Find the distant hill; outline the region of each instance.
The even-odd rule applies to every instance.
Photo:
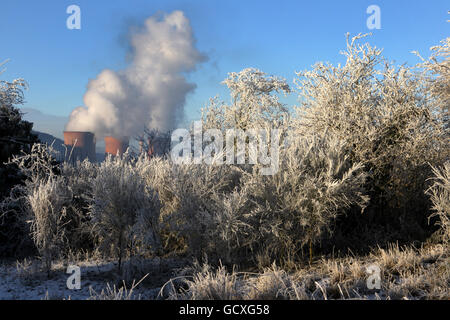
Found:
[[[60,116],[53,115],[44,113],[39,110],[32,108],[26,108],[22,107],[20,109],[23,114],[23,119],[33,123],[33,128],[38,132],[46,132],[46,133],[61,139],[63,138],[63,133],[65,125],[68,121],[68,117]]]
[[[64,141],[50,134],[34,130],[32,130],[32,133],[36,134],[41,142],[44,143],[51,145],[50,144],[54,143],[54,147],[59,145],[60,146],[64,144]]]

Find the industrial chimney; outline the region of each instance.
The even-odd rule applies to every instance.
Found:
[[[64,144],[68,147],[67,152],[65,159],[67,161],[75,162],[79,160],[81,161],[87,159],[92,162],[96,162],[95,145],[96,143],[94,134],[90,132],[74,131],[64,131]]]
[[[121,155],[127,150],[129,144],[129,140],[127,137],[117,138],[111,136],[107,136],[104,138],[105,144],[105,154],[111,154],[115,156],[118,154]]]

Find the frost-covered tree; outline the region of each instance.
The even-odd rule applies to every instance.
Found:
[[[320,240],[327,232],[331,232],[334,220],[352,207],[365,207],[368,199],[364,189],[365,175],[361,164],[349,162],[343,143],[336,138],[318,134],[317,137],[302,138],[294,137],[286,147],[281,150],[279,170],[275,175],[259,175],[256,164],[251,173],[245,172],[241,181],[241,190],[226,197],[216,215],[216,221],[220,223],[214,228],[219,231],[218,237],[226,242],[231,253],[245,246],[250,251],[268,254],[272,259],[285,262],[296,258],[304,246],[313,244]],[[233,259],[239,258],[238,253]]]
[[[212,259],[220,259],[227,263],[244,263],[255,262],[257,253],[267,250],[273,259],[284,261],[295,258],[305,244],[311,244],[316,242],[331,229],[335,219],[351,207],[359,206],[364,207],[367,201],[363,186],[366,176],[360,164],[351,164],[346,154],[344,144],[335,138],[324,136],[303,140],[294,135],[294,139],[281,150],[279,171],[275,175],[261,176],[258,165],[243,167],[232,165],[184,164],[176,165],[160,158],[151,159],[143,172],[148,184],[158,191],[162,204],[161,224],[177,236],[184,240],[188,253],[199,258],[205,253]]]
[[[158,197],[153,189],[148,188],[143,178],[134,166],[135,162],[126,152],[123,156],[114,157],[110,156],[103,162],[98,165],[96,175],[90,182],[90,210],[92,230],[99,243],[101,251],[108,253],[113,252],[119,261],[119,272],[124,257],[133,255],[141,245],[154,250],[159,246],[158,230],[160,206]]]
[[[157,191],[161,200],[162,207],[160,220],[164,235],[166,249],[169,249],[169,241],[176,239],[187,246],[186,250],[191,254],[200,257],[204,253],[214,251],[215,235],[210,234],[216,225],[214,219],[217,207],[216,198],[221,199],[221,195],[231,192],[239,183],[240,174],[234,166],[225,165],[191,164],[175,164],[168,160],[157,157],[151,159],[147,167],[140,169],[149,186]]]
[[[432,101],[443,115],[441,119],[444,123],[445,127],[449,130],[450,113],[449,115],[450,97],[450,37],[442,40],[439,45],[434,46],[430,49],[432,52],[431,56],[427,59],[422,58],[418,52],[415,52],[423,62],[417,65],[425,71],[425,79],[427,82],[426,88]]]
[[[16,106],[24,103],[24,97],[23,90],[28,87],[27,83],[22,79],[16,79],[10,82],[4,80],[0,80],[0,149],[0,166],[15,154],[17,154],[22,150],[29,151],[31,144],[37,141],[37,136],[31,133],[32,123],[29,122],[22,119],[22,114]]]
[[[27,88],[27,83],[22,79],[16,79],[12,81],[7,81],[0,78],[0,201],[7,197],[14,185],[21,183],[24,177],[20,173],[16,166],[6,164],[14,155],[18,155],[22,152],[30,152],[31,145],[38,141],[37,136],[31,133],[32,127],[32,123],[23,120],[21,112],[16,106],[24,103],[24,95],[23,90]],[[21,223],[11,211],[0,212],[0,255],[10,255],[20,247],[26,237],[23,233],[23,229]],[[1,68],[4,63],[0,63]],[[0,69],[0,76],[2,71]]]
[[[230,143],[234,143],[234,154],[245,152],[245,162],[249,164],[249,144],[256,131],[260,134],[261,130],[267,137],[271,137],[274,130],[278,130],[279,144],[283,143],[289,124],[290,112],[286,105],[280,101],[280,96],[289,94],[291,90],[285,79],[265,73],[257,69],[248,68],[238,72],[231,72],[222,83],[228,86],[230,93],[230,103],[219,102],[218,97],[210,99],[209,105],[202,109],[201,123],[203,132],[209,129],[215,129],[221,131],[224,137],[223,141],[224,147],[230,148]],[[270,138],[266,142],[268,148],[273,143]],[[245,150],[239,149],[239,144],[245,145]],[[228,155],[223,148],[224,161]],[[195,129],[193,135],[195,136]]]
[[[371,205],[375,207],[378,214],[387,213],[391,222],[402,228],[425,222],[428,202],[423,193],[427,179],[431,174],[429,164],[440,165],[449,157],[448,104],[444,103],[448,90],[448,71],[445,67],[446,62],[438,67],[427,66],[440,74],[434,81],[431,90],[429,79],[422,72],[414,67],[403,66],[395,66],[383,58],[381,50],[366,44],[360,44],[363,34],[352,38],[347,37],[347,50],[343,53],[346,59],[345,64],[336,66],[329,64],[317,63],[311,71],[299,72],[296,81],[301,104],[293,125],[300,135],[314,135],[325,130],[345,143],[348,155],[353,163],[361,162],[369,175],[367,187],[371,194]],[[436,52],[445,52],[445,48],[441,48]]]
[[[11,159],[11,163],[17,166],[20,173],[24,178],[23,183],[15,185],[10,194],[0,205],[0,209],[6,217],[11,216],[15,217],[14,223],[10,222],[8,227],[18,232],[25,234],[29,233],[35,246],[42,258],[46,271],[50,271],[53,259],[60,255],[66,247],[65,226],[72,217],[72,194],[63,177],[59,175],[59,166],[51,156],[52,152],[51,147],[41,144],[33,144],[30,153],[19,156],[15,156]]]
[[[289,115],[289,113],[285,105],[279,101],[279,94],[286,94],[290,93],[290,87],[284,79],[274,76],[268,75],[258,69],[248,68],[238,72],[229,73],[228,78],[222,82],[229,88],[231,97],[231,104],[220,103],[217,97],[210,100],[210,104],[206,107],[202,109],[202,122],[204,130],[210,128],[223,130],[232,128],[246,130],[252,128],[279,128],[284,125]]]
[[[57,163],[53,160],[51,147],[40,144],[34,144],[30,154],[15,156],[12,160],[25,178],[24,183],[16,186],[9,197],[1,204],[1,210],[15,215],[21,223],[24,233],[29,233],[48,270],[51,266],[51,261],[57,256],[88,249],[97,249],[92,245],[98,245],[103,252],[108,254],[112,252],[118,257],[120,266],[123,258],[138,253],[147,253],[157,248],[159,242],[158,235],[159,202],[157,194],[145,184],[142,168],[147,166],[149,162],[143,159],[132,159],[127,154],[122,157],[110,157],[100,164],[95,164],[88,161],[78,162],[74,165]]]
[[[32,144],[38,141],[37,136],[31,133],[32,127],[32,123],[22,119],[22,114],[16,106],[24,103],[24,95],[23,90],[27,88],[27,83],[22,79],[16,79],[11,81],[0,80],[0,178],[3,182],[0,185],[0,199],[9,192],[11,185],[19,182],[17,179],[12,179],[15,175],[13,170],[5,164],[14,155],[18,155],[22,151],[29,152]]]

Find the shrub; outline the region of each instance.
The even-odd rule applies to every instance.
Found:
[[[144,180],[134,166],[135,161],[130,158],[127,153],[120,157],[109,156],[105,161],[98,165],[96,175],[91,181],[90,211],[92,230],[103,252],[108,253],[113,252],[118,259],[120,272],[122,259],[127,252],[130,257],[140,248],[157,249],[159,242],[158,236],[159,200],[157,194],[151,189],[147,187]]]
[[[31,230],[32,238],[40,254],[44,261],[47,272],[50,271],[52,261],[61,251],[65,244],[64,223],[67,207],[70,206],[72,196],[70,191],[65,184],[61,177],[55,177],[40,182],[36,188],[27,197],[27,201],[29,205],[28,220],[31,226]]]
[[[432,53],[430,57],[426,60],[420,56],[419,52],[415,52],[423,62],[417,66],[423,70],[426,85],[426,89],[433,102],[443,115],[442,120],[444,121],[443,125],[449,130],[449,123],[450,87],[450,36],[440,42],[440,44],[431,48]]]
[[[0,80],[0,182],[0,202],[7,198],[15,184],[22,184],[25,177],[20,174],[20,170],[13,164],[6,164],[13,156],[17,156],[24,152],[30,153],[32,144],[38,141],[37,136],[32,133],[32,123],[23,120],[23,116],[19,108],[15,107],[24,103],[24,95],[23,90],[27,89],[28,85],[23,79],[17,79],[10,81]],[[7,208],[5,206],[4,214],[0,214],[0,256],[17,254],[19,250],[25,251],[24,240],[27,238],[26,233],[14,213],[14,206]],[[0,63],[1,67],[5,63]]]
[[[23,104],[24,100],[23,89],[27,89],[28,85],[23,79],[16,79],[11,82],[0,80],[0,165],[0,169],[4,169],[4,163],[8,161],[14,155],[18,155],[22,151],[29,152],[32,144],[38,141],[37,136],[31,133],[33,124],[22,119],[22,114],[18,108],[14,106]],[[0,191],[6,191],[1,188]]]
[[[89,200],[92,193],[92,181],[97,176],[98,170],[98,165],[86,160],[72,164],[65,162],[61,165],[61,175],[67,185],[70,189],[72,194],[71,208],[67,212],[67,222],[64,227],[67,241],[67,250],[74,252],[90,250],[94,249],[94,237],[90,231],[91,224],[89,212]]]
[[[147,179],[158,191],[163,205],[161,219],[161,225],[174,237],[186,245],[187,252],[194,256],[200,257],[205,253],[215,252],[215,238],[211,231],[215,229],[214,216],[217,208],[216,199],[223,194],[230,192],[238,183],[238,172],[233,166],[223,165],[191,164],[184,164],[180,165],[174,164],[169,160],[164,161],[152,159],[147,171]]]
[[[346,156],[342,141],[325,136],[310,139],[294,138],[280,153],[279,171],[275,175],[264,176],[260,174],[258,165],[240,167],[232,165],[185,164],[168,166],[159,160],[153,162],[159,169],[149,170],[154,178],[150,180],[158,184],[165,212],[163,220],[173,232],[186,240],[188,253],[199,258],[206,254],[212,259],[218,259],[230,264],[255,262],[258,253],[267,249],[272,259],[285,262],[297,255],[305,244],[315,243],[331,230],[336,217],[343,214],[350,208],[356,206],[363,208],[367,200],[363,187],[365,175],[360,164],[351,165]],[[157,176],[155,172],[166,172]]]
[[[279,102],[278,94],[288,94],[291,90],[289,86],[284,79],[274,76],[268,75],[258,69],[246,68],[239,72],[235,72],[229,73],[228,77],[222,83],[227,85],[230,91],[231,99],[231,104],[227,104],[219,102],[217,97],[210,100],[210,104],[206,107],[202,109],[202,125],[204,129],[214,129],[225,130],[231,128],[245,130],[252,128],[280,128],[284,126],[289,117],[289,112],[285,105]]]
[[[352,163],[362,163],[368,175],[366,187],[371,196],[370,209],[378,216],[377,223],[385,222],[402,230],[404,237],[410,237],[413,225],[420,225],[422,229],[426,227],[426,218],[430,203],[423,193],[426,188],[426,181],[431,172],[428,164],[441,165],[449,157],[448,138],[448,102],[445,108],[442,98],[444,93],[448,94],[448,79],[448,71],[436,82],[426,74],[417,74],[418,69],[405,66],[396,67],[381,56],[381,50],[358,42],[363,36],[359,35],[347,41],[346,64],[337,66],[321,63],[316,64],[313,70],[298,73],[297,83],[301,105],[297,110],[297,116],[293,124],[301,135],[314,135],[325,130],[331,135],[343,141],[348,153],[349,159]],[[429,89],[431,85],[440,87],[438,100],[437,91]],[[413,237],[418,238],[417,232]]]
[[[282,140],[279,171],[272,176],[260,176],[261,165],[219,165],[193,164],[174,165],[155,158],[149,167],[147,180],[159,192],[163,206],[163,224],[186,241],[187,249],[190,254],[199,257],[206,253],[211,257],[223,260],[227,263],[244,263],[255,259],[255,251],[268,250],[274,259],[288,260],[299,252],[305,244],[317,242],[332,226],[334,219],[353,206],[364,206],[367,200],[362,187],[365,179],[361,164],[350,162],[346,145],[335,138],[319,136],[304,140],[300,138],[298,129],[288,129],[288,113],[274,93],[279,92],[289,92],[289,87],[280,79],[267,76],[259,70],[248,69],[231,74],[225,82],[231,90],[232,105],[211,106],[205,110],[202,129],[217,128],[223,131],[232,127],[244,130],[255,128],[275,129],[282,128],[281,135],[284,139],[287,133],[291,138],[290,142]]]
[[[31,149],[31,153],[20,156],[14,156],[10,163],[17,166],[20,172],[24,177],[24,183],[14,186],[9,196],[1,204],[4,216],[10,215],[14,215],[15,223],[9,227],[19,230],[25,234],[30,234],[37,249],[42,254],[47,271],[50,270],[52,260],[64,244],[63,231],[63,227],[66,222],[65,215],[71,203],[71,192],[65,185],[64,181],[57,175],[58,167],[51,156],[51,149],[44,145],[38,144],[34,144]]]
[[[318,241],[326,234],[332,231],[332,225],[337,216],[344,214],[350,208],[354,206],[364,207],[368,200],[363,187],[366,176],[362,169],[361,164],[351,164],[348,160],[343,143],[335,138],[331,138],[325,135],[305,139],[295,136],[289,140],[289,144],[280,151],[280,158],[279,171],[273,175],[260,175],[256,165],[252,173],[244,175],[242,182],[243,186],[241,191],[248,200],[244,203],[252,209],[245,209],[241,218],[246,225],[251,226],[251,231],[242,230],[240,244],[247,244],[253,250],[265,250],[275,259],[279,261],[287,261],[296,256],[306,244],[312,244]]]
[[[433,168],[434,175],[433,179],[434,183],[426,192],[430,197],[433,204],[433,208],[434,212],[430,217],[438,216],[439,219],[438,223],[441,227],[440,233],[441,232],[444,243],[448,243],[450,239],[450,162],[446,162],[444,166],[440,168]]]

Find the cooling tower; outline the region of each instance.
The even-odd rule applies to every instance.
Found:
[[[90,162],[95,162],[96,158],[95,149],[95,138],[94,134],[90,132],[74,131],[64,131],[64,143],[67,147],[66,161],[76,162],[78,160],[82,161],[87,158]]]
[[[110,154],[114,155],[114,156],[118,154],[121,155],[127,150],[129,142],[128,143],[129,139],[125,137],[119,139],[111,136],[107,136],[104,138],[105,144],[105,154]]]

